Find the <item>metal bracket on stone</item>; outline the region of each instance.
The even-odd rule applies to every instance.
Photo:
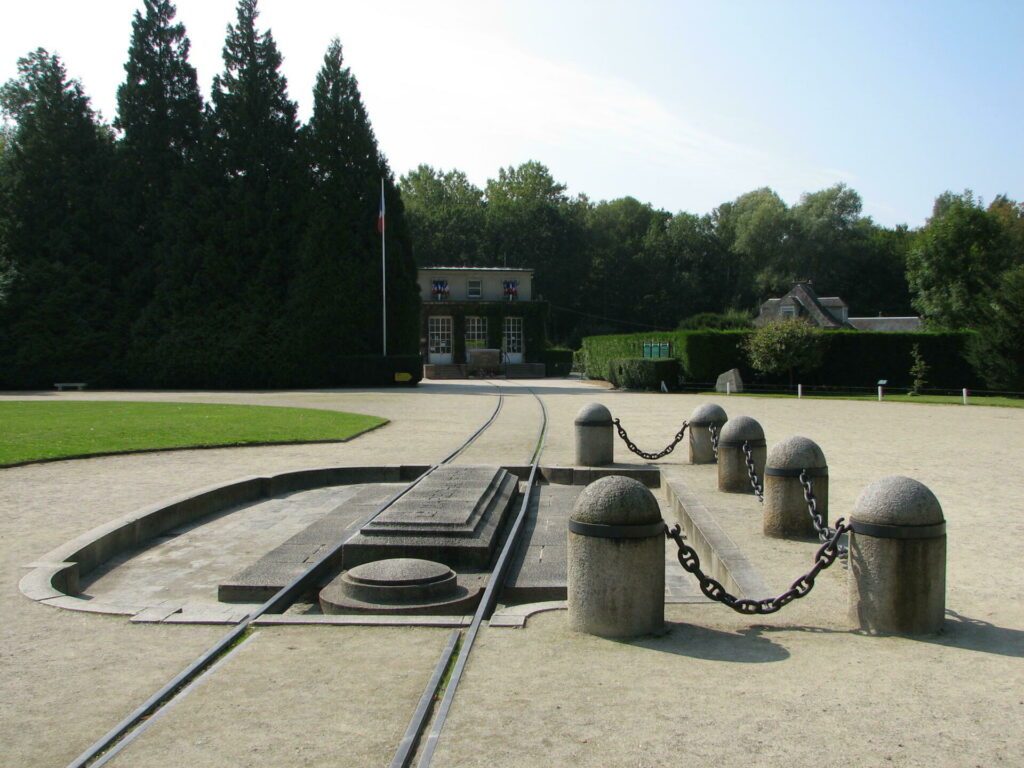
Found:
[[[877,538],[898,539],[923,539],[938,538],[946,534],[946,522],[927,525],[921,525],[899,526],[869,523],[851,520],[852,532]]]
[[[785,477],[799,478],[803,473],[807,477],[828,477],[828,467],[823,467],[802,469],[800,468],[782,468],[766,467],[764,471],[764,476]]]
[[[567,526],[570,531],[579,535],[596,538],[621,539],[638,539],[664,535],[667,528],[663,521],[641,525],[613,525],[590,523],[586,523],[570,519]]]

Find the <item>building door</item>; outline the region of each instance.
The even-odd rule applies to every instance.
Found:
[[[504,317],[503,338],[503,350],[506,362],[514,364],[522,363],[524,358],[523,323],[523,317]]]
[[[428,363],[433,364],[452,364],[452,357],[453,322],[451,316],[428,316]]]

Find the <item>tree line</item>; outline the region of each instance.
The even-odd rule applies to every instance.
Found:
[[[388,353],[418,352],[418,299],[411,243],[393,176],[377,143],[358,88],[337,40],[330,45],[315,83],[312,119],[302,126],[281,71],[282,57],[271,34],[257,28],[257,0],[240,0],[223,46],[224,70],[214,78],[209,103],[204,103],[189,56],[190,42],[170,0],[146,0],[135,14],[124,81],[117,91],[117,115],[111,125],[100,122],[79,82],[69,77],[59,57],[39,48],[18,61],[18,76],[2,87],[0,100],[6,120],[0,140],[0,387],[47,387],[57,380],[108,385],[191,387],[311,386],[329,384],[340,359],[382,352],[380,236],[376,228],[383,179],[387,213]]]
[[[928,222],[920,229],[881,226],[863,214],[861,196],[843,183],[804,195],[790,207],[770,188],[757,189],[722,204],[708,214],[671,213],[628,197],[594,203],[584,195],[571,196],[542,163],[530,162],[502,169],[480,189],[459,170],[443,171],[423,164],[399,179],[418,264],[535,267],[534,290],[552,303],[551,336],[575,348],[581,336],[697,325],[745,326],[764,300],[785,294],[797,279],[812,279],[818,294],[842,296],[855,316],[921,314],[932,329],[979,329],[975,358],[992,386],[1024,388],[1021,352],[1024,311],[1024,206],[1001,196],[986,207],[970,192],[940,194]]]
[[[533,267],[535,291],[551,304],[550,341],[576,347],[583,335],[707,324],[746,325],[763,300],[786,293],[794,279],[812,279],[819,294],[842,296],[856,315],[921,313],[932,328],[978,329],[974,357],[992,387],[1024,389],[1024,207],[1003,196],[986,205],[971,193],[942,193],[924,227],[882,227],[863,214],[861,196],[843,184],[806,194],[791,206],[768,187],[748,192],[704,215],[664,211],[630,197],[598,202],[574,195],[538,161],[503,168],[480,189],[460,171],[420,166],[395,181],[377,143],[355,80],[335,40],[316,79],[312,118],[300,125],[272,34],[258,29],[256,0],[240,0],[223,47],[224,65],[205,103],[189,60],[190,42],[170,0],[146,0],[136,14],[114,121],[104,124],[58,57],[40,48],[19,61],[19,75],[0,89],[4,121],[0,135],[0,387],[38,387],[69,379],[111,386],[313,386],[333,383],[344,360],[381,353],[380,242],[375,226],[383,177],[387,211],[389,353],[419,352],[417,264]]]

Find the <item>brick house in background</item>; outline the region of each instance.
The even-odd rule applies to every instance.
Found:
[[[546,343],[545,330],[549,304],[533,297],[533,269],[518,268],[462,267],[435,266],[418,269],[418,284],[422,301],[421,324],[421,351],[424,357],[426,378],[462,378],[473,371],[473,363],[482,360],[494,361],[486,367],[510,377],[544,377],[542,357]]]
[[[790,291],[782,297],[769,299],[761,305],[759,314],[753,321],[755,326],[759,327],[776,320],[800,317],[821,328],[873,331],[918,331],[922,329],[921,317],[849,317],[849,306],[840,297],[819,297],[814,290],[812,281],[796,281]]]

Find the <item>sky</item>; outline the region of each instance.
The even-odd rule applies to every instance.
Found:
[[[843,182],[862,194],[865,213],[884,226],[923,224],[938,193],[971,189],[987,203],[998,194],[1024,200],[1024,45],[1024,3],[1014,0],[902,2],[792,0],[666,1],[544,0],[399,2],[388,0],[260,0],[260,28],[271,30],[284,59],[283,69],[303,120],[310,115],[314,79],[331,38],[341,39],[346,62],[357,78],[381,148],[399,176],[423,163],[442,169],[460,169],[480,187],[501,168],[538,159],[574,194],[583,192],[594,201],[629,195],[660,208],[702,214],[752,189],[770,186],[792,206],[803,194]],[[59,54],[106,120],[113,120],[137,0],[0,0],[0,82],[15,76],[17,59],[38,46]],[[205,95],[219,70],[226,27],[235,17],[233,0],[177,0],[178,15],[192,42],[192,59]]]

